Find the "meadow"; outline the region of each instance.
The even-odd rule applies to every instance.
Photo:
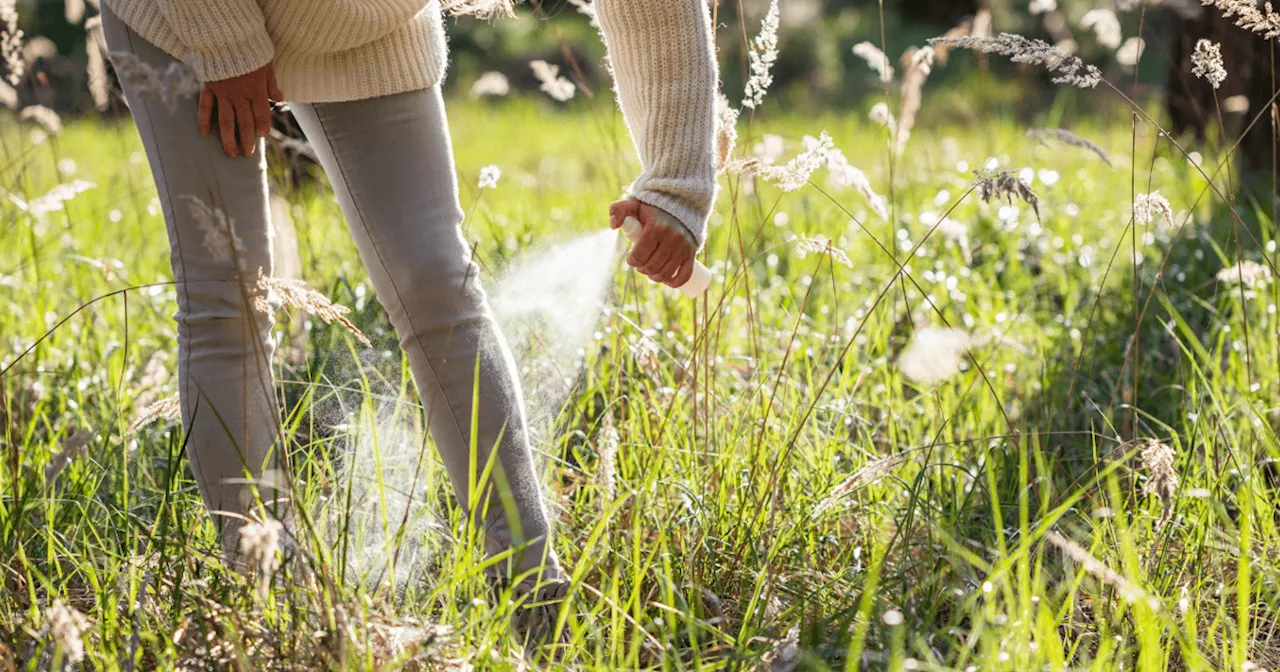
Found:
[[[706,296],[693,302],[627,271],[607,227],[607,208],[637,171],[626,130],[605,91],[566,106],[532,95],[449,103],[470,238],[495,301],[531,282],[520,309],[498,312],[521,358],[561,552],[573,577],[564,665],[572,669],[953,670],[1248,670],[1280,667],[1278,560],[1280,340],[1276,326],[1274,186],[1243,190],[1221,142],[1190,156],[1146,119],[1100,103],[1110,93],[1065,91],[1035,119],[980,110],[973,88],[936,94],[899,157],[869,107],[812,114],[776,101],[739,120],[738,156],[787,161],[813,147],[824,130],[876,193],[860,193],[831,157],[790,193],[742,168],[726,171],[704,258],[717,276]],[[366,348],[340,326],[285,309],[277,374],[293,449],[294,495],[318,522],[294,564],[259,581],[227,569],[184,459],[180,425],[165,417],[131,431],[142,409],[175,393],[174,295],[162,220],[139,140],[127,119],[71,121],[56,135],[0,110],[0,359],[4,456],[0,474],[0,669],[325,669],[525,669],[508,630],[511,606],[489,596],[479,539],[467,527],[423,429],[410,378],[324,179],[295,181],[282,169],[273,184],[295,220],[303,279],[340,306],[373,343]],[[979,198],[973,171],[1010,171],[1037,199]],[[1027,134],[1063,126],[1107,155]],[[501,168],[496,188],[478,188],[482,168]]]

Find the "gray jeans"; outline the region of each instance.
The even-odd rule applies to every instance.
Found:
[[[489,555],[520,548],[513,571],[543,567],[553,577],[559,573],[558,561],[548,542],[549,526],[527,436],[522,394],[511,353],[495,323],[460,226],[462,217],[446,115],[438,88],[351,102],[291,105],[332,184],[374,288],[399,335],[426,410],[429,429],[461,503],[484,528]],[[216,138],[198,133],[196,98],[181,99],[172,111],[159,100],[125,90],[152,169],[166,221],[177,288],[180,397],[192,471],[210,510],[246,514],[255,499],[248,481],[279,462],[281,420],[271,372],[273,319],[258,287],[259,274],[270,276],[273,265],[265,158],[261,141],[251,158],[226,158]],[[103,24],[110,51],[131,53],[163,72],[175,59],[144,40],[104,7]],[[224,554],[235,555],[240,525],[234,516],[218,516]],[[485,487],[477,486],[492,458],[492,471]]]

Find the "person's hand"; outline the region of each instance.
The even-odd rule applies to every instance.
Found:
[[[611,228],[619,229],[627,217],[635,217],[642,225],[642,234],[633,246],[627,261],[632,266],[655,282],[678,288],[686,284],[692,276],[696,250],[679,221],[665,211],[633,199],[625,199],[611,204],[610,211]]]
[[[239,149],[247,157],[253,154],[258,139],[268,136],[271,126],[271,100],[283,101],[283,95],[277,86],[272,64],[269,63],[256,71],[234,78],[206,83],[202,90],[198,108],[198,121],[200,132],[205,135],[210,135],[216,101],[219,132],[223,149],[227,156],[235,158]],[[239,143],[237,143],[237,128],[239,133]]]

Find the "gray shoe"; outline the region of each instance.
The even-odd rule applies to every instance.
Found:
[[[567,641],[567,632],[558,626],[561,610],[568,594],[569,582],[563,579],[546,580],[539,582],[529,579],[516,584],[511,591],[511,598],[515,606],[512,622],[513,633],[522,645],[528,657],[540,660],[556,660]],[[505,588],[495,585],[495,592],[501,594]]]

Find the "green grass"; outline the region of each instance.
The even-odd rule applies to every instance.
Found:
[[[1240,194],[1238,223],[1189,162],[1145,125],[1133,133],[1127,117],[1068,121],[1114,156],[1114,169],[1080,149],[1038,146],[1010,119],[954,127],[924,122],[891,173],[883,135],[860,110],[816,118],[766,113],[744,128],[745,152],[766,132],[783,135],[791,157],[803,136],[824,130],[892,203],[892,224],[875,216],[856,192],[827,190],[825,171],[791,195],[739,175],[726,175],[705,258],[719,276],[705,300],[687,301],[618,266],[608,310],[585,343],[586,358],[538,445],[557,518],[557,544],[573,577],[568,663],[576,669],[735,669],[772,661],[773,669],[1214,670],[1280,665],[1276,468],[1280,354],[1273,285],[1249,292],[1215,281],[1216,271],[1241,259],[1261,260],[1274,231],[1269,205]],[[47,607],[60,598],[88,616],[86,669],[170,669],[211,658],[245,669],[398,669],[410,657],[429,668],[517,669],[507,608],[490,603],[478,540],[464,526],[434,452],[423,466],[407,547],[428,549],[405,587],[378,581],[385,564],[352,563],[351,548],[314,541],[304,551],[319,578],[299,590],[281,576],[267,593],[222,566],[172,422],[125,436],[140,397],[174,393],[173,290],[169,282],[167,243],[138,139],[128,122],[79,121],[40,146],[7,116],[0,134],[0,187],[25,200],[75,177],[98,185],[42,219],[0,202],[0,363],[3,367],[4,457],[0,473],[0,669],[49,667],[61,659],[47,630]],[[450,109],[470,238],[496,274],[532,249],[604,227],[607,207],[636,172],[629,140],[606,96],[565,109],[518,98],[487,106],[455,101]],[[345,456],[358,443],[399,458],[421,433],[412,386],[327,187],[284,188],[294,208],[306,280],[345,305],[385,355],[363,353],[341,330],[311,323],[309,354],[279,364],[305,509],[341,513]],[[916,329],[949,323],[976,336],[965,370],[933,388],[909,383],[896,366]],[[1052,187],[1037,176],[1041,221],[1023,204],[979,203],[969,174],[994,156],[1003,168],[1056,171]],[[1145,438],[1172,445],[1179,484],[1167,503],[1146,493]],[[1132,225],[1132,194],[1159,190],[1172,202],[1178,226]],[[617,499],[603,500],[597,446],[606,422],[618,430]],[[970,253],[920,223],[924,212],[946,213],[969,227]],[[796,250],[794,236],[822,234],[848,255],[852,267]],[[46,469],[77,430],[93,434],[89,446],[51,479]],[[431,623],[452,631],[400,653],[391,642]],[[481,166],[500,165],[503,181],[481,197],[473,186]],[[376,509],[395,463],[367,489]],[[1074,556],[1046,540],[1052,532],[1076,543]],[[833,503],[827,497],[857,473],[857,485]],[[660,354],[635,349],[648,328]]]

